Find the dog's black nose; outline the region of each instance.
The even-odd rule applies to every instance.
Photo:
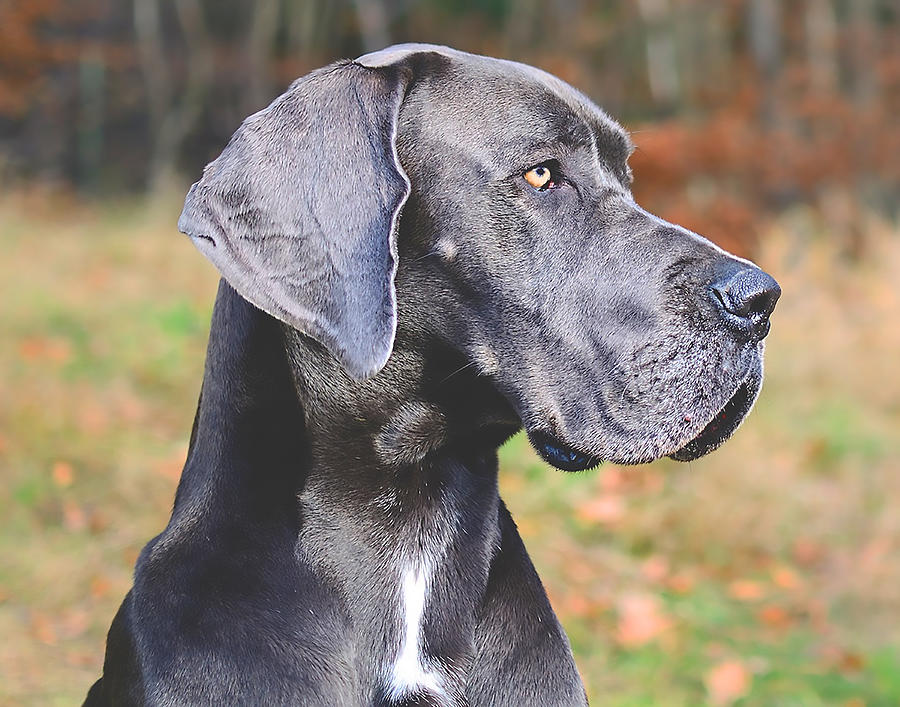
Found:
[[[711,285],[711,289],[714,296],[724,310],[738,319],[742,327],[746,327],[757,341],[761,340],[769,333],[769,318],[781,294],[781,288],[773,278],[762,270],[751,265],[740,264]]]

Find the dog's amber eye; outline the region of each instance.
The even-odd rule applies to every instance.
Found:
[[[551,169],[545,165],[538,165],[524,173],[525,180],[534,188],[542,191],[554,186]]]

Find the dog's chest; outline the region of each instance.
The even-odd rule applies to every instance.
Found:
[[[398,702],[415,695],[425,694],[439,700],[441,704],[452,704],[447,692],[448,686],[448,677],[432,656],[428,655],[424,639],[424,622],[433,584],[435,580],[433,562],[427,555],[422,554],[416,558],[408,558],[399,569],[397,623],[399,643],[393,656],[387,656],[386,675],[386,691],[389,699]]]
[[[388,561],[384,578],[388,585],[389,609],[393,639],[383,658],[382,671],[383,689],[390,704],[401,704],[415,697],[428,697],[428,704],[451,705],[458,704],[453,698],[453,679],[441,661],[440,648],[426,638],[428,627],[444,613],[442,604],[447,598],[446,583],[456,563],[457,514],[451,503],[445,502],[431,512],[419,512],[408,518],[398,537],[399,542]]]
[[[386,489],[352,511],[319,505],[314,498],[300,496],[305,520],[301,538],[301,552],[316,576],[332,578],[336,599],[348,619],[342,643],[349,647],[357,685],[377,704],[394,706],[404,704],[465,705],[466,679],[474,649],[475,617],[485,590],[492,552],[497,542],[495,487],[472,484],[470,477],[452,471],[433,477],[421,489]]]

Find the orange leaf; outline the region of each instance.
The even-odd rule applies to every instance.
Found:
[[[858,653],[850,651],[844,651],[840,657],[839,668],[842,672],[858,672],[865,667],[865,662],[863,657]]]
[[[90,593],[93,598],[101,598],[109,594],[111,587],[111,583],[109,579],[103,576],[96,576],[91,580],[90,587]]]
[[[617,630],[617,639],[624,647],[635,648],[641,646],[657,638],[672,625],[671,620],[665,616],[656,597],[643,594],[628,594],[621,599],[618,606],[619,618]]]
[[[74,481],[74,469],[70,463],[63,461],[58,461],[53,464],[51,472],[52,478],[55,484],[61,488],[69,487]]]
[[[720,663],[711,669],[705,676],[705,684],[712,704],[723,707],[731,704],[748,692],[751,684],[752,676],[744,664],[737,660],[729,660]]]
[[[772,578],[774,583],[779,587],[783,589],[790,590],[796,589],[800,587],[802,583],[801,579],[794,570],[786,566],[779,566],[772,570]]]
[[[63,519],[63,524],[66,529],[72,531],[80,531],[85,529],[88,524],[87,516],[83,509],[76,503],[70,500],[65,500],[62,507]]]
[[[582,521],[589,523],[615,524],[624,517],[625,505],[621,497],[616,495],[607,494],[587,501],[579,505],[576,512]]]
[[[43,643],[54,646],[57,642],[57,634],[54,626],[49,616],[40,612],[33,612],[31,618],[31,627],[32,633],[36,639]]]
[[[652,582],[658,583],[663,581],[669,573],[670,568],[668,560],[664,556],[654,555],[645,560],[642,564],[641,571],[645,578]]]
[[[73,608],[63,612],[58,622],[60,631],[63,637],[67,639],[72,639],[84,634],[88,628],[90,623],[90,615],[86,610],[79,608]]]
[[[761,622],[773,628],[783,628],[787,626],[791,620],[790,616],[786,610],[780,607],[774,605],[770,605],[761,609],[758,613],[758,617]]]
[[[800,565],[808,567],[816,564],[820,562],[826,553],[823,546],[812,540],[808,539],[798,539],[794,544],[792,552],[795,561]]]
[[[758,582],[750,580],[736,580],[729,585],[729,594],[734,598],[743,601],[752,601],[760,599],[765,593],[762,585]]]
[[[678,573],[671,576],[668,580],[667,585],[673,591],[678,594],[687,594],[693,589],[695,582],[694,578],[685,573]]]
[[[624,485],[624,477],[621,469],[611,465],[604,469],[599,478],[601,487],[606,491],[613,492],[620,490]]]
[[[71,359],[72,352],[70,342],[65,339],[49,337],[26,337],[19,342],[19,352],[21,357],[28,361],[46,360],[52,363],[62,364]]]

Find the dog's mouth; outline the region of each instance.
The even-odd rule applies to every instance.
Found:
[[[734,394],[698,435],[669,456],[673,459],[679,461],[692,461],[716,449],[730,437],[746,416],[753,404],[759,389],[759,382],[751,375],[742,382]]]
[[[746,417],[752,407],[761,386],[761,374],[750,373],[740,384],[734,393],[716,414],[696,436],[668,456],[676,461],[691,461],[705,455],[719,447],[731,436]],[[582,471],[596,467],[602,462],[602,458],[580,450],[563,441],[555,435],[543,429],[528,432],[529,439],[533,447],[544,460],[552,466],[565,471]]]
[[[538,430],[528,433],[531,444],[542,458],[549,464],[564,471],[582,471],[598,466],[603,460],[582,452],[566,444],[553,435],[544,431]]]

